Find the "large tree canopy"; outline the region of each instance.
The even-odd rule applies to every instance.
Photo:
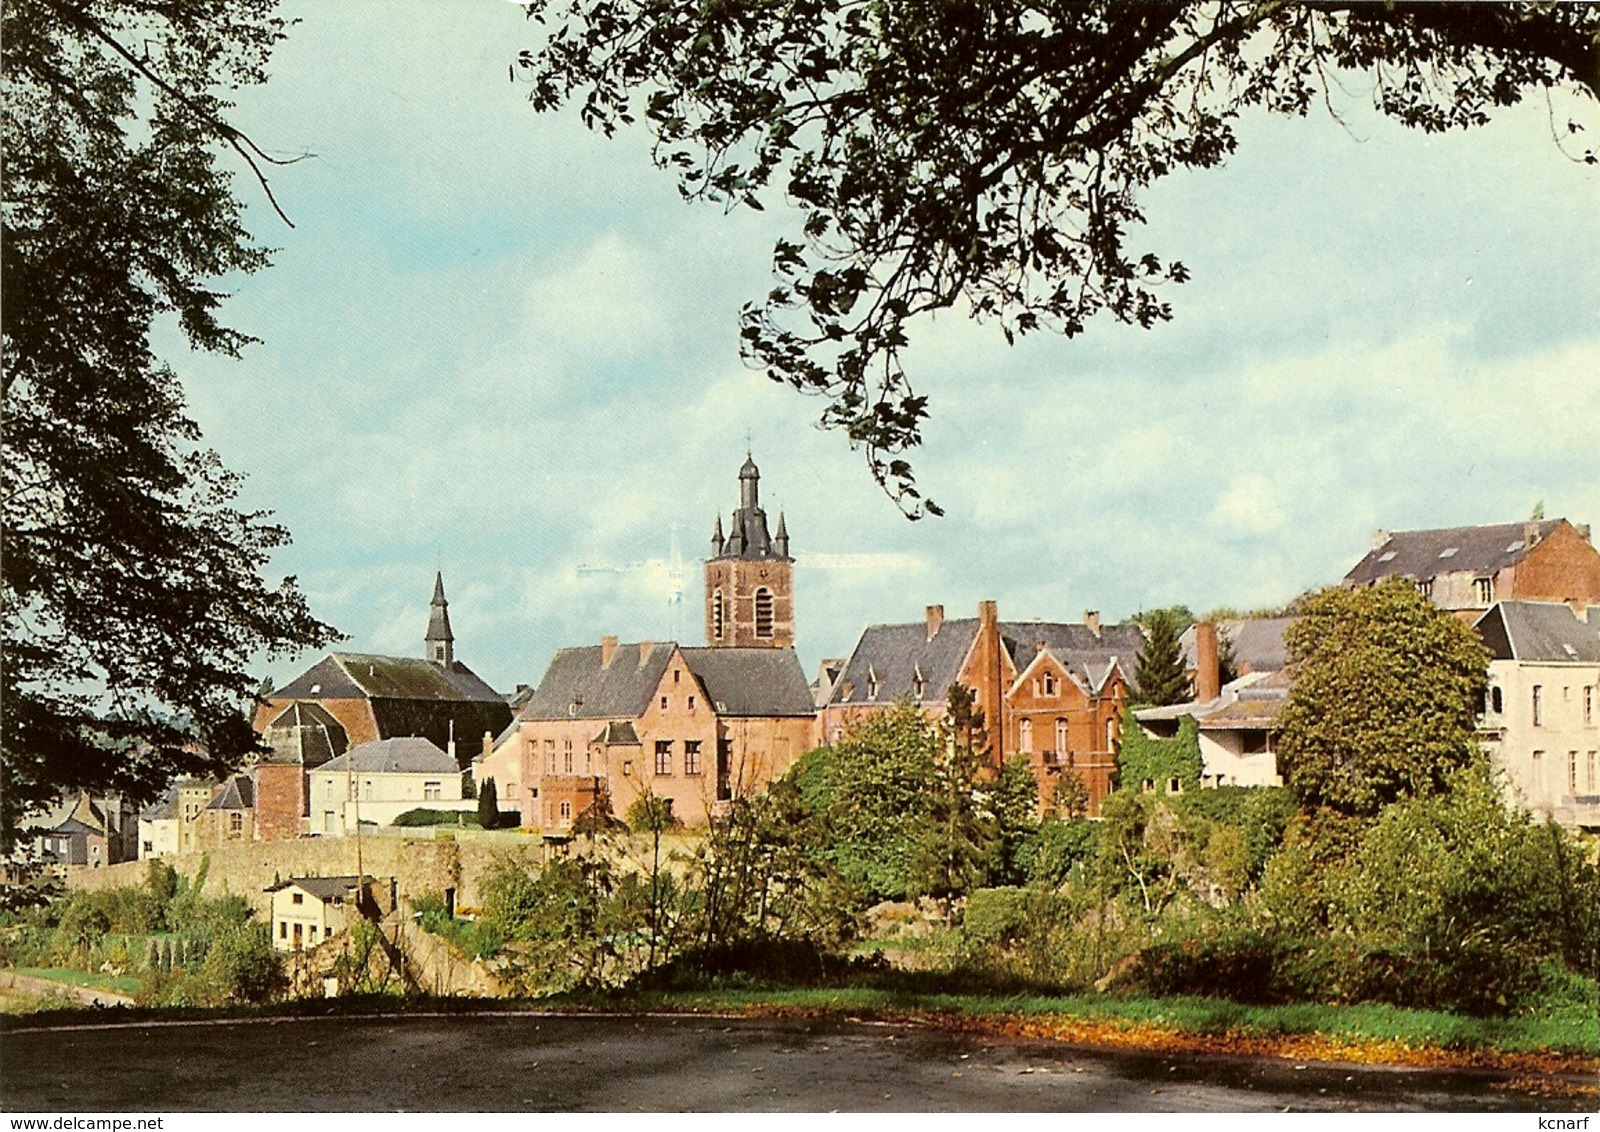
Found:
[[[250,339],[218,323],[219,277],[262,267],[266,257],[246,233],[221,154],[258,177],[265,157],[227,123],[221,91],[262,80],[267,54],[283,33],[271,0],[5,0],[4,175],[4,731],[0,773],[0,840],[10,841],[22,813],[63,790],[115,790],[147,798],[177,774],[218,774],[254,745],[246,713],[258,683],[245,669],[257,652],[291,652],[325,643],[333,631],[312,617],[291,578],[269,587],[260,573],[288,535],[261,513],[235,510],[238,481],[200,441],[176,375],[152,350],[155,321],[172,318],[195,347],[233,354]]]
[[[609,134],[642,112],[655,136],[655,160],[678,173],[684,196],[756,207],[775,188],[806,213],[801,232],[775,246],[776,288],[743,312],[745,358],[778,381],[826,399],[821,421],[864,449],[871,473],[911,517],[939,509],[919,494],[906,453],[918,443],[927,408],[901,366],[910,326],[919,315],[952,307],[998,322],[1007,340],[1042,327],[1075,336],[1097,313],[1148,327],[1172,315],[1161,287],[1186,279],[1185,267],[1133,244],[1144,188],[1177,168],[1218,166],[1235,147],[1234,120],[1248,107],[1299,116],[1326,99],[1336,71],[1366,73],[1381,111],[1428,132],[1481,124],[1495,105],[1515,103],[1528,91],[1565,85],[1600,94],[1600,10],[1588,4],[1210,2],[1139,4],[1074,0],[784,0],[534,0],[529,14],[553,25],[544,45],[519,57],[541,111],[581,99],[584,122]]]

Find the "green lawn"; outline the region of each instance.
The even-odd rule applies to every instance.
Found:
[[[21,967],[13,969],[17,974],[71,985],[111,991],[129,995],[135,994],[139,986],[139,979],[131,976],[114,976],[106,974],[79,971],[66,968],[44,968]]]
[[[645,993],[604,1002],[613,1008],[724,1011],[771,1009],[862,1016],[932,1015],[955,1019],[1009,1019],[1098,1023],[1121,1027],[1149,1027],[1186,1035],[1272,1039],[1300,1035],[1357,1043],[1390,1042],[1457,1051],[1484,1050],[1512,1053],[1600,1054],[1600,1025],[1593,1013],[1561,1009],[1523,1017],[1486,1018],[1375,1005],[1335,1006],[1308,1004],[1264,1006],[1193,997],[1165,998],[1091,994],[1059,996],[944,994],[870,988],[759,990],[726,989]],[[599,1004],[597,1000],[569,996],[572,1005]]]

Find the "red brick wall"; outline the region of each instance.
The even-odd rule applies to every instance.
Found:
[[[1600,552],[1569,523],[1562,522],[1532,549],[1516,567],[1510,593],[1501,596],[1524,600],[1557,601],[1574,601],[1600,605]]]
[[[354,746],[381,738],[370,703],[365,698],[336,699],[302,698],[302,702],[314,702],[332,715],[345,730],[349,746]],[[256,711],[253,725],[258,734],[264,732],[268,724],[295,700],[270,696]],[[477,743],[478,736],[457,736]]]
[[[305,771],[301,766],[292,764],[261,763],[254,771],[255,787],[256,827],[260,840],[278,840],[296,837],[301,833],[309,799]]]

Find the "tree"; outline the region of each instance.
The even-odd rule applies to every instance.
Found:
[[[235,509],[239,481],[200,442],[175,373],[154,354],[150,334],[156,321],[174,321],[194,348],[234,354],[251,339],[220,324],[218,278],[263,267],[267,256],[245,231],[221,150],[260,177],[267,157],[226,121],[225,91],[263,80],[267,56],[284,32],[270,0],[218,0],[176,6],[124,1],[7,0],[4,111],[4,533],[5,731],[0,756],[0,842],[11,843],[22,815],[62,790],[116,790],[147,800],[175,776],[225,774],[256,744],[247,716],[260,682],[246,673],[258,656],[291,654],[332,640],[334,630],[312,617],[292,578],[270,587],[260,574],[288,534],[262,513]]]
[[[1279,767],[1289,788],[1304,809],[1324,808],[1352,817],[1369,817],[1401,797],[1440,792],[1453,772],[1469,764],[1477,754],[1474,723],[1486,688],[1487,655],[1474,630],[1433,604],[1404,579],[1390,579],[1374,587],[1352,590],[1328,589],[1302,600],[1299,617],[1285,635],[1294,682],[1280,719]]]
[[[1165,705],[1185,702],[1189,697],[1189,682],[1180,640],[1185,624],[1172,609],[1160,609],[1141,615],[1146,638],[1135,664],[1135,681],[1140,702],[1150,705]]]
[[[821,422],[864,448],[871,474],[912,518],[940,509],[921,497],[905,454],[919,443],[927,407],[900,363],[917,318],[952,306],[998,323],[1006,341],[1043,328],[1074,336],[1097,314],[1147,328],[1172,316],[1162,288],[1185,281],[1188,269],[1132,244],[1146,188],[1174,170],[1219,166],[1236,147],[1234,121],[1250,108],[1301,116],[1337,91],[1340,71],[1370,74],[1381,111],[1425,132],[1482,124],[1492,106],[1517,102],[1527,91],[1568,85],[1590,97],[1600,92],[1600,11],[1592,5],[1433,3],[1122,3],[1055,0],[949,3],[944,0],[828,0],[624,3],[613,0],[533,0],[530,15],[556,24],[543,46],[518,57],[540,111],[579,100],[584,123],[610,134],[643,113],[653,133],[655,162],[676,172],[683,196],[760,209],[776,188],[805,213],[798,239],[779,239],[774,252],[775,288],[743,311],[742,346],[746,359],[777,381],[825,399]]]
[[[491,777],[485,779],[478,792],[477,805],[477,815],[480,827],[486,830],[492,830],[498,827],[500,818],[495,780]]]

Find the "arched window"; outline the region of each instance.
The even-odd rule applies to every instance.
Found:
[[[755,635],[759,638],[771,638],[773,634],[773,596],[771,591],[765,587],[761,587],[756,590],[754,599],[755,609]]]
[[[719,641],[723,639],[724,633],[724,599],[722,591],[719,589],[714,592],[712,600],[712,625],[713,639]]]
[[[1106,749],[1108,752],[1115,753],[1117,749],[1117,737],[1118,721],[1114,718],[1108,718],[1106,721]]]
[[[1031,753],[1033,749],[1033,730],[1031,720],[1024,719],[1019,723],[1019,745],[1021,753]]]

